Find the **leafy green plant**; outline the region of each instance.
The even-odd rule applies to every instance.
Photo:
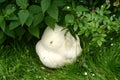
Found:
[[[0,37],[1,35],[0,40],[1,45],[5,40],[6,40],[8,36],[14,39],[18,39],[20,40],[24,37],[22,36],[26,36],[30,38],[33,36],[37,37],[38,38],[40,37],[40,33],[41,33],[43,29],[40,28],[45,28],[45,26],[42,26],[43,24],[48,26],[52,28],[54,28],[56,22],[58,22],[59,8],[60,7],[64,6],[66,2],[66,0],[31,0],[33,1],[29,0],[10,0],[12,1],[5,0],[1,0],[0,3],[1,4],[3,5],[0,5]],[[31,35],[29,36],[26,35]]]
[[[65,25],[75,38],[75,34],[77,34],[81,36],[84,40],[87,39],[87,41],[91,44],[97,44],[100,46],[101,46],[108,34],[113,31],[117,31],[119,27],[119,19],[116,18],[116,16],[113,16],[113,12],[109,11],[111,10],[110,4],[110,3],[106,5],[101,5],[104,3],[106,3],[105,0],[101,2],[98,0],[92,1],[94,0],[90,0],[87,2],[86,0],[82,1],[84,0],[10,0],[12,1],[5,0],[1,0],[0,3],[0,41],[1,45],[8,37],[10,37],[14,39],[19,39],[19,40],[23,39],[24,36],[27,36],[28,40],[34,37],[39,38],[45,27],[48,26],[54,29],[55,23],[58,23],[64,25],[64,23],[67,25]]]
[[[105,39],[107,35],[111,32],[116,31],[116,33],[119,29],[119,25],[118,22],[115,17],[115,15],[111,15],[111,11],[109,10],[108,10],[110,6],[111,5],[107,5],[105,4],[100,7],[98,7],[93,11],[91,11],[86,8],[82,6],[76,6],[76,7],[72,9],[70,14],[66,14],[65,18],[66,26],[68,26],[68,28],[72,28],[73,31],[70,32],[74,32],[71,34],[77,34],[83,37],[80,38],[84,38],[85,37],[89,43],[89,45],[93,45],[97,46],[97,45],[101,46],[103,42],[107,41]]]

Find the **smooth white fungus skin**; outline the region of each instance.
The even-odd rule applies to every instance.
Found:
[[[76,36],[77,38],[76,40],[68,31],[66,35],[65,34],[66,30],[63,30],[63,27],[56,25],[55,26],[54,30],[48,27],[46,28],[40,41],[38,41],[38,43],[36,45],[36,51],[41,61],[46,67],[53,68],[58,68],[67,64],[72,63],[75,59],[76,61],[76,57],[81,54],[82,50],[80,45],[80,41],[78,36]]]

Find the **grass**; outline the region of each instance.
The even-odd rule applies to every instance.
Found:
[[[84,49],[82,55],[83,56],[80,56],[76,62],[72,64],[59,69],[50,69],[43,66],[38,57],[35,51],[34,45],[23,45],[17,44],[13,45],[9,45],[3,46],[5,45],[0,46],[0,80],[119,80],[120,78],[120,47],[119,42],[114,42],[114,45],[107,47],[103,47],[99,49],[93,49],[93,51],[89,51],[89,53],[87,53]]]

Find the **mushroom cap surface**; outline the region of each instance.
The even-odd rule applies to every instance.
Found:
[[[45,30],[41,39],[41,41],[40,39],[36,45],[36,51],[42,63],[46,66],[50,68],[58,68],[65,65],[66,64],[72,63],[75,59],[76,61],[76,57],[81,54],[82,50],[80,45],[80,41],[78,36],[76,34],[77,39],[74,38],[70,33],[71,32],[67,32],[65,36],[65,34],[66,30],[63,30],[63,27],[56,25],[55,26],[54,30],[48,27]]]

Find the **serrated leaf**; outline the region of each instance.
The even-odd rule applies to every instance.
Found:
[[[43,17],[44,17],[42,13],[38,13],[40,14],[34,15],[33,26],[37,26],[43,19]]]
[[[91,34],[90,33],[87,29],[85,32],[85,36],[87,37]]]
[[[5,32],[5,34],[9,36],[10,37],[15,38],[15,35],[13,30],[6,29]]]
[[[103,12],[106,14],[111,14],[111,11],[107,10]]]
[[[29,12],[26,10],[20,10],[18,14],[20,21],[21,25],[23,26],[26,21],[27,20],[29,16]]]
[[[93,40],[91,41],[95,42],[99,39],[96,37],[95,37],[91,39]]]
[[[5,30],[5,21],[3,16],[0,16],[0,27],[4,32]]]
[[[47,12],[49,15],[50,16],[56,20],[58,20],[58,10],[57,6],[51,5],[53,6],[49,6],[51,7],[47,10]]]
[[[5,19],[9,20],[18,20],[18,18],[15,14],[11,14],[10,16]]]
[[[51,4],[55,4],[54,5],[59,7],[60,6],[64,6],[66,2],[65,0],[53,0],[53,3]]]
[[[9,29],[12,30],[18,27],[20,24],[19,20],[15,20],[17,21],[11,21],[10,26],[9,24]]]
[[[81,12],[88,11],[88,9],[82,6],[77,6],[76,8],[76,12],[79,12],[77,13]]]
[[[41,2],[41,6],[43,13],[43,15],[48,8],[49,8],[51,1],[52,0],[42,0]]]
[[[16,0],[16,4],[19,6],[20,6],[21,9],[26,9],[28,5],[28,0]]]
[[[69,23],[72,24],[74,23],[74,16],[71,14],[67,14],[65,17],[65,21],[68,25]]]
[[[102,45],[102,41],[101,40],[97,40],[97,43],[100,47]]]
[[[34,18],[33,15],[29,15],[28,19],[27,19],[25,23],[29,28],[31,26]]]
[[[74,31],[77,31],[78,29],[78,25],[75,24],[73,28]]]
[[[37,5],[32,5],[29,7],[29,11],[31,14],[35,14],[43,12],[42,11],[41,7]]]
[[[27,4],[28,2],[28,0],[16,0],[16,4],[19,6],[24,5],[22,4]]]
[[[53,17],[48,16],[45,18],[45,22],[50,28],[54,29],[55,25],[55,21],[56,23],[55,19],[51,18]]]
[[[99,39],[103,42],[105,42],[106,41],[104,37],[102,37]]]
[[[5,10],[5,15],[8,15],[6,16],[13,14],[16,9],[16,6],[12,4],[11,4],[7,5],[7,6]]]
[[[37,26],[35,27],[31,27],[28,29],[31,34],[36,37],[39,38],[39,27]]]
[[[29,22],[28,26],[30,23],[30,26],[32,21],[33,25],[31,26],[37,26],[43,19],[44,15],[42,14],[42,10],[40,6],[34,5],[33,5],[29,7],[30,17],[32,18],[28,18],[27,22]],[[33,16],[34,16],[34,17],[33,18]]]
[[[82,30],[78,32],[78,35],[80,35],[84,34],[84,31]]]
[[[106,34],[101,34],[102,37],[106,37],[108,35]]]

